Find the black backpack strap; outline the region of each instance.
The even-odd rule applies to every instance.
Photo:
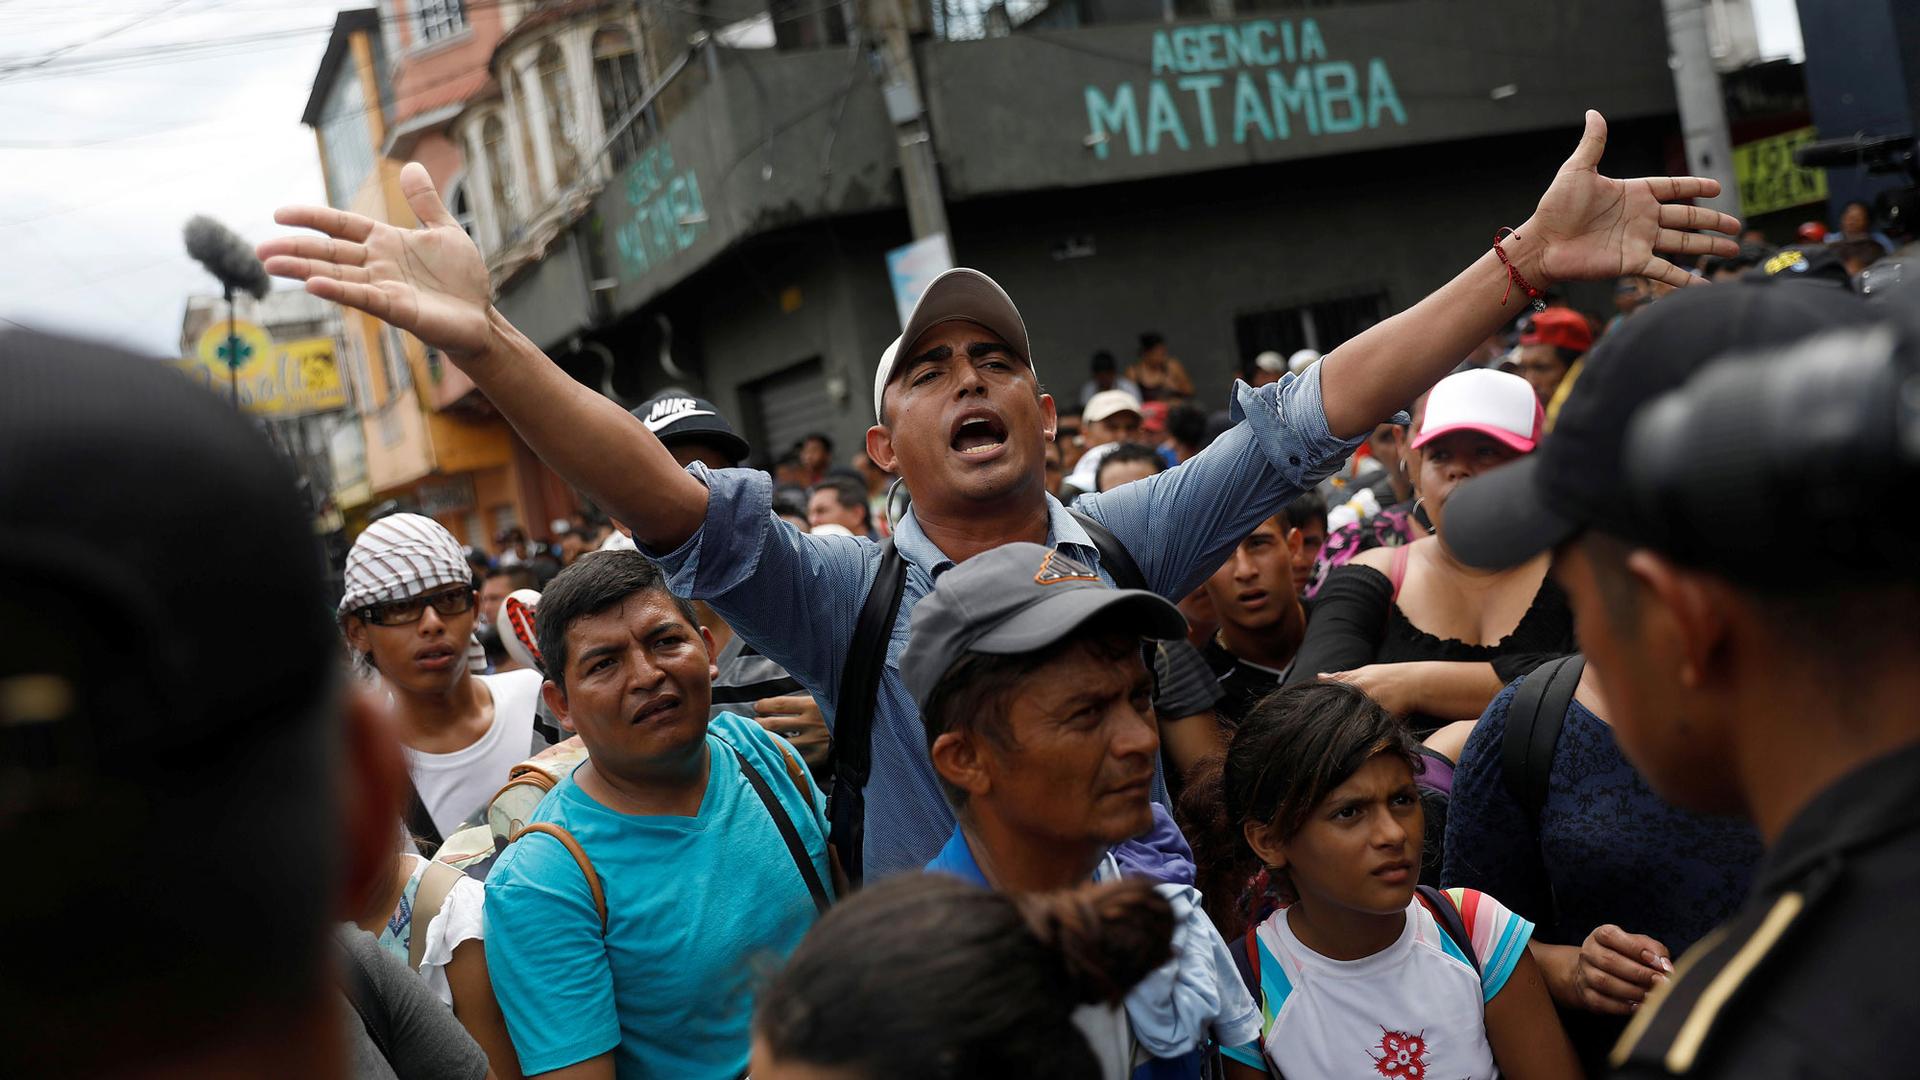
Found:
[[[409,800],[406,812],[405,824],[422,856],[430,860],[444,842],[444,838],[435,824],[429,811],[412,781],[410,769],[406,780]]]
[[[1507,711],[1506,726],[1501,751],[1501,772],[1506,788],[1530,816],[1537,817],[1547,799],[1551,766],[1557,741],[1586,663],[1582,655],[1575,654],[1544,663],[1523,679]]]
[[[763,776],[756,770],[741,751],[729,742],[728,746],[738,762],[741,771],[769,813],[807,887],[818,912],[824,914],[831,903],[831,899],[797,832],[795,825],[786,809]]]
[[[1068,511],[1088,534],[1099,554],[1101,564],[1113,578],[1116,586],[1123,589],[1148,590],[1146,578],[1126,548],[1111,531],[1088,515],[1068,507]]]
[[[1480,961],[1476,954],[1470,935],[1458,910],[1451,898],[1436,888],[1426,885],[1416,885],[1416,895],[1433,916],[1442,930],[1464,953],[1477,976],[1482,975]]]
[[[859,615],[849,647],[834,709],[832,783],[828,806],[831,841],[850,883],[856,886],[863,880],[864,788],[871,771],[871,737],[879,683],[904,590],[907,563],[890,539],[881,542],[879,568]]]

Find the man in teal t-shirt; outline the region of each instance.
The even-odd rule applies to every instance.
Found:
[[[708,721],[713,648],[685,602],[667,593],[656,566],[633,551],[587,554],[553,580],[538,605],[538,635],[549,678],[542,692],[557,718],[581,736],[591,756],[545,798],[533,816],[576,840],[604,894],[604,917],[585,869],[558,835],[533,830],[506,848],[487,881],[485,946],[491,978],[524,1072],[593,1077],[737,1077],[748,1065],[755,974],[786,959],[831,896],[824,800],[789,747],[753,721],[727,713]],[[791,844],[775,819],[775,806],[791,826]]]

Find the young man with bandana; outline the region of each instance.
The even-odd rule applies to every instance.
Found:
[[[409,810],[408,828],[435,846],[476,815],[507,780],[512,767],[548,744],[534,725],[542,679],[537,671],[521,670],[495,675],[474,675],[466,658],[476,616],[476,595],[471,572],[457,541],[438,521],[405,512],[376,520],[358,537],[348,556],[338,615],[349,646],[376,674],[377,685],[389,695],[397,731],[405,748],[416,796]]]
[[[874,876],[920,866],[943,842],[954,822],[920,744],[917,710],[896,667],[911,613],[939,572],[1007,542],[1022,541],[1056,546],[1107,579],[1114,575],[1086,521],[1124,548],[1152,590],[1169,598],[1192,593],[1252,528],[1335,470],[1368,431],[1445,374],[1541,290],[1562,281],[1641,273],[1684,285],[1694,280],[1654,252],[1732,254],[1734,243],[1688,230],[1737,230],[1731,216],[1667,202],[1718,193],[1712,179],[1661,177],[1618,182],[1597,173],[1607,133],[1599,113],[1587,112],[1585,135],[1528,220],[1425,300],[1359,334],[1310,369],[1261,388],[1237,386],[1231,410],[1236,425],[1191,459],[1159,476],[1078,501],[1079,518],[1046,492],[1044,447],[1058,424],[1054,399],[1044,391],[1023,318],[1005,292],[978,270],[954,269],[931,283],[878,363],[866,450],[876,465],[904,479],[914,498],[893,536],[905,568],[902,596],[886,644],[854,640],[859,613],[885,562],[881,546],[856,538],[805,535],[774,518],[769,478],[748,470],[685,468],[625,410],[568,376],[493,307],[485,261],[440,200],[423,168],[403,168],[400,184],[423,227],[411,231],[327,207],[289,207],[276,220],[328,234],[277,238],[258,248],[269,272],[306,280],[309,293],[364,310],[438,347],[469,375],[548,465],[635,530],[642,549],[657,554],[677,594],[705,600],[743,635],[823,698],[836,731],[851,702],[841,700],[843,667],[863,650],[885,649],[871,722],[863,847],[842,855]]]

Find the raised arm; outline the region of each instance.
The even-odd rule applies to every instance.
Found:
[[[1607,126],[1599,112],[1588,110],[1583,139],[1556,176],[1531,217],[1500,243],[1524,280],[1540,291],[1560,281],[1605,279],[1639,274],[1680,288],[1702,282],[1655,253],[1733,255],[1738,249],[1733,240],[1692,231],[1704,229],[1731,235],[1739,230],[1739,221],[1719,211],[1669,202],[1719,194],[1718,181],[1695,177],[1656,177],[1619,181],[1600,175],[1597,169],[1606,143]],[[1490,249],[1455,278],[1418,303],[1339,346],[1323,360],[1322,389],[1329,429],[1337,436],[1350,438],[1367,432],[1429,388],[1529,301],[1518,284],[1509,290],[1508,270]]]
[[[309,293],[368,313],[441,350],[468,375],[545,463],[632,529],[638,541],[657,552],[677,549],[699,530],[706,512],[707,487],[686,473],[646,427],[612,401],[570,378],[493,307],[490,277],[479,251],[445,207],[423,166],[411,162],[401,170],[400,187],[422,227],[410,230],[332,208],[299,206],[280,209],[274,218],[281,224],[317,230],[322,236],[302,234],[274,238],[256,249],[271,274],[305,281]]]

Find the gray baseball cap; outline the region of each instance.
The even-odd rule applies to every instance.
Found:
[[[1170,639],[1184,636],[1188,625],[1175,606],[1156,594],[1142,590],[1117,590],[1105,584],[1092,569],[1040,544],[1010,543],[976,556],[941,575],[933,591],[916,605],[912,613],[909,642],[900,660],[902,680],[923,710],[938,682],[966,652],[1009,656],[1047,648],[1076,633],[1098,616],[1102,631],[1136,633],[1143,638]]]

